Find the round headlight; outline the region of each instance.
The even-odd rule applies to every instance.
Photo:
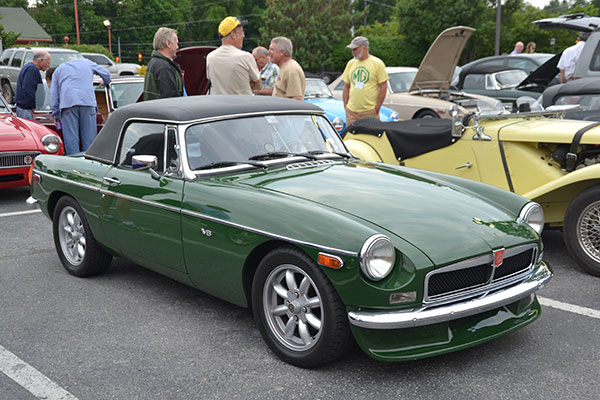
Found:
[[[396,112],[395,111],[391,113],[389,117],[392,121],[399,121],[401,120],[400,115]]]
[[[47,134],[41,140],[44,147],[47,152],[52,154],[58,152],[60,148],[61,143],[59,137],[53,134]]]
[[[395,249],[389,238],[383,235],[379,234],[378,235],[374,235],[367,239],[363,245],[360,252],[360,266],[362,271],[369,279],[377,281],[386,277],[391,271],[395,262]]]
[[[340,117],[335,117],[332,122],[332,123],[334,127],[337,131],[342,131],[344,127],[344,122],[342,118]]]
[[[530,202],[525,205],[521,211],[519,215],[519,220],[528,224],[539,234],[541,234],[544,226],[545,221],[543,209],[539,204],[534,202]]]

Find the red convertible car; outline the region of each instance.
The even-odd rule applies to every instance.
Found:
[[[2,97],[0,95],[0,189],[24,186],[28,186],[28,175],[30,167],[35,157],[40,154],[47,154],[64,155],[64,147],[60,137],[53,131],[35,122],[17,117]]]

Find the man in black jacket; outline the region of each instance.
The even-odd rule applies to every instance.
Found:
[[[38,87],[42,82],[40,71],[46,71],[50,65],[51,59],[50,54],[43,50],[39,50],[34,55],[32,61],[26,64],[20,71],[17,81],[17,87],[15,99],[17,116],[31,120],[33,120],[33,111],[36,107],[36,91]]]
[[[183,83],[181,67],[173,61],[178,49],[178,41],[177,32],[172,28],[160,27],[155,35],[153,42],[154,51],[152,52],[151,59],[146,70],[144,86],[144,100],[150,100],[164,98],[183,96]]]

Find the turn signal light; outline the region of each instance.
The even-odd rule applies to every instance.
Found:
[[[343,267],[343,261],[339,257],[323,253],[319,253],[318,257],[318,261],[319,265],[320,265],[334,269],[339,269]]]

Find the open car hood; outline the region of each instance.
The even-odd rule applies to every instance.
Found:
[[[532,72],[528,77],[516,86],[516,89],[523,90],[541,91],[550,85],[551,82],[559,72],[557,65],[563,52],[560,52],[551,58]]]
[[[453,74],[466,43],[470,37],[476,30],[472,28],[463,26],[458,26],[449,28],[440,33],[429,49],[422,61],[418,71],[410,87],[410,91],[432,89],[445,90],[449,89]]]
[[[576,14],[562,15],[558,17],[547,18],[534,21],[532,23],[543,29],[565,29],[579,31],[591,32],[600,27],[600,17],[594,17],[588,16],[582,13],[578,13]]]

